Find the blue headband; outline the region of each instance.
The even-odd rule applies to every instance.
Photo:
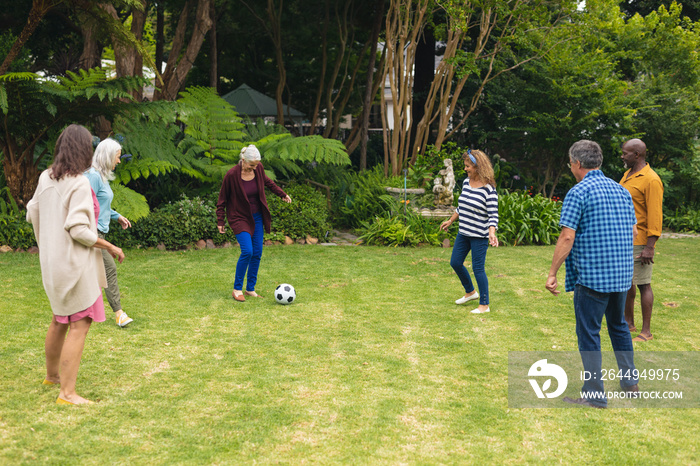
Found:
[[[471,150],[472,149],[468,149],[467,152],[467,154],[471,162],[475,165],[477,164],[475,157],[472,155]]]

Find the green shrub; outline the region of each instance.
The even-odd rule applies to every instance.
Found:
[[[444,238],[448,237],[448,233],[439,230],[439,226],[442,221],[421,216],[411,208],[404,210],[403,205],[391,196],[386,195],[379,197],[384,206],[384,214],[376,217],[371,221],[363,221],[358,231],[360,235],[359,239],[369,245],[404,246],[415,246],[421,243],[437,246],[441,244]]]
[[[550,245],[555,243],[560,233],[559,221],[562,203],[558,201],[553,201],[539,194],[531,196],[523,192],[506,193],[499,194],[499,225],[497,234],[500,242],[506,245]]]
[[[217,231],[216,202],[219,193],[214,192],[204,199],[197,197],[190,199],[183,195],[181,199],[176,202],[165,204],[151,212],[147,217],[133,223],[132,228],[124,230],[114,221],[105,239],[123,248],[146,247],[154,247],[161,243],[169,250],[182,249],[202,239],[211,239],[217,246],[227,241],[235,243],[235,235],[227,225],[226,233],[222,235]],[[307,235],[322,238],[331,227],[328,221],[327,201],[324,195],[307,185],[292,185],[286,190],[294,201],[289,205],[273,194],[267,197],[272,216],[272,233],[264,235],[266,240],[283,240],[285,235],[295,238],[303,238]]]
[[[211,198],[203,199],[196,197],[190,199],[183,195],[180,200],[172,203],[165,204],[151,212],[147,217],[133,223],[132,228],[124,230],[114,221],[105,239],[123,248],[131,248],[139,246],[148,247],[154,247],[161,243],[168,249],[182,249],[202,239],[211,239],[216,244],[221,244],[227,241],[235,241],[235,236],[229,228],[224,236],[218,232],[215,201]]]
[[[292,199],[292,203],[287,203],[277,196],[272,194],[268,195],[267,199],[272,218],[272,233],[280,233],[293,239],[304,238],[308,235],[317,238],[324,238],[326,234],[331,228],[327,200],[325,195],[308,184],[291,184],[283,189]]]
[[[700,209],[682,208],[671,212],[664,215],[664,224],[673,231],[680,232],[700,232]]]
[[[363,222],[362,224],[360,240],[369,245],[404,246],[414,246],[418,244],[418,239],[411,229],[410,225],[405,224],[398,216],[392,216],[390,217],[376,217],[373,222]]]
[[[344,182],[334,187],[338,194],[334,206],[335,223],[340,226],[354,228],[360,226],[363,222],[385,213],[385,206],[379,198],[387,194],[385,187],[387,186],[382,167],[376,167],[371,170],[367,170],[361,173],[350,173]]]
[[[26,212],[19,209],[17,204],[11,196],[8,187],[0,188],[0,245],[6,245],[16,249],[27,249],[36,245],[36,240],[33,231],[32,225],[26,221]]]

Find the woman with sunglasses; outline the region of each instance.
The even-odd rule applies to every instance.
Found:
[[[465,170],[468,176],[464,181],[456,212],[439,227],[445,231],[459,218],[459,231],[454,243],[450,264],[458,276],[465,291],[465,295],[454,302],[461,305],[473,300],[479,300],[479,306],[470,312],[477,314],[490,312],[490,305],[488,279],[485,270],[485,262],[488,246],[498,247],[499,243],[495,233],[498,225],[498,197],[495,186],[495,180],[493,168],[486,154],[478,150],[469,150],[464,154]],[[472,254],[472,267],[479,291],[476,291],[464,262],[470,250]]]

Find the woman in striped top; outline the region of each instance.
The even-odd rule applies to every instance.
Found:
[[[454,243],[450,264],[458,276],[465,291],[465,295],[454,302],[460,305],[479,298],[479,306],[470,313],[485,313],[490,311],[488,281],[485,271],[485,260],[488,246],[498,247],[499,243],[495,232],[498,225],[498,197],[495,187],[494,171],[488,157],[480,150],[469,150],[464,154],[465,168],[468,175],[463,184],[462,192],[459,198],[457,211],[447,220],[442,223],[440,228],[446,231],[453,222],[459,218],[459,231]],[[464,265],[464,261],[471,250],[472,256],[472,267],[479,291],[476,291],[468,272]]]

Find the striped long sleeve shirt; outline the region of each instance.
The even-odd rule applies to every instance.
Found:
[[[472,188],[469,183],[469,178],[464,180],[462,192],[458,200],[458,205],[457,212],[459,216],[459,234],[469,237],[488,237],[488,231],[490,226],[498,227],[498,195],[496,189],[489,184],[479,188]]]

